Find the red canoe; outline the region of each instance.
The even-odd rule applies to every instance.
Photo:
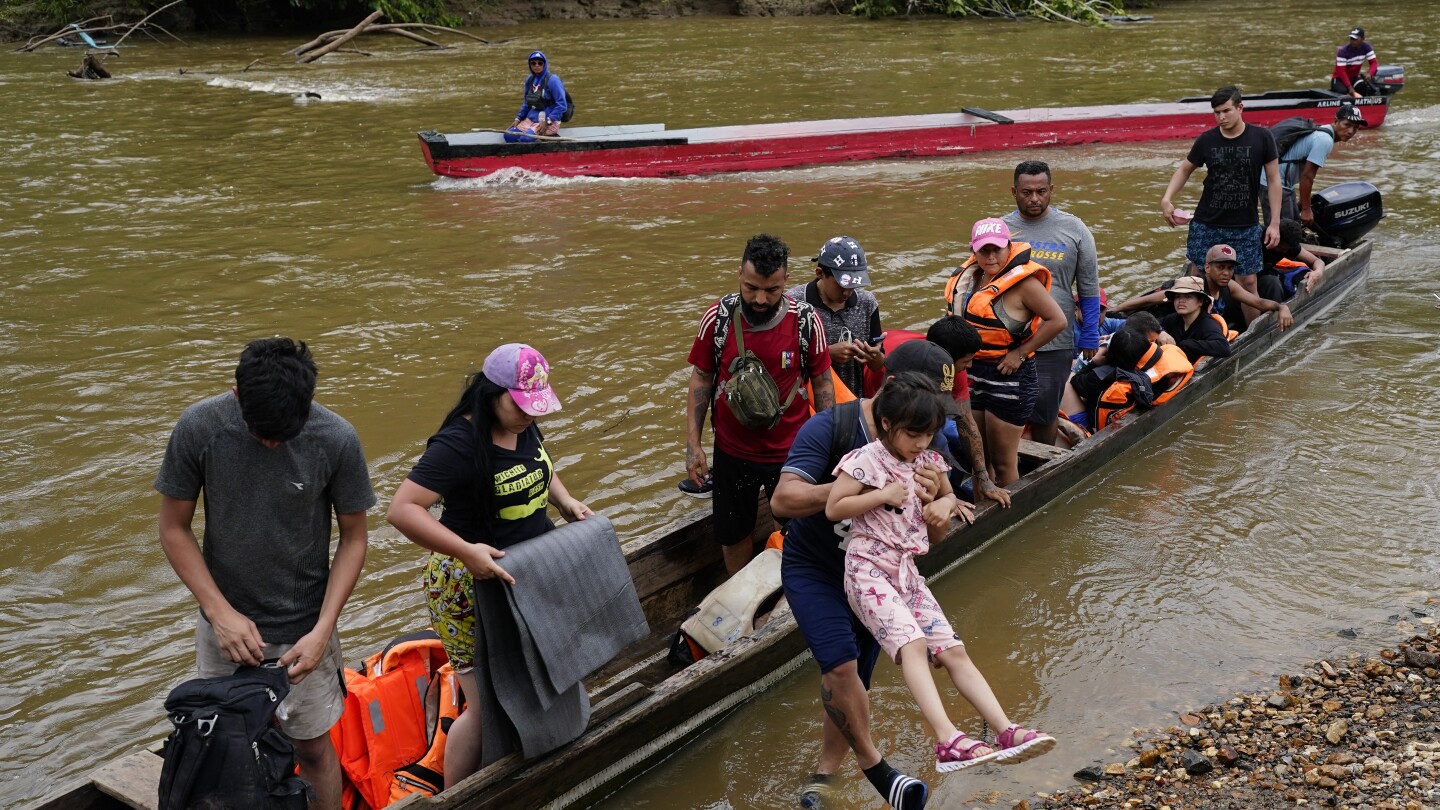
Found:
[[[444,133],[421,131],[418,136],[427,163],[437,175],[465,178],[486,176],[503,169],[518,169],[551,176],[666,177],[760,170],[807,165],[888,158],[921,158],[1033,147],[1191,139],[1215,124],[1208,97],[1161,103],[991,111],[975,108],[952,113],[717,127],[667,131],[662,124],[566,129],[558,140],[510,145],[496,132]],[[1245,121],[1267,126],[1297,114],[1329,124],[1337,106],[1348,99],[1325,90],[1269,92],[1244,98]],[[1354,99],[1371,128],[1383,124],[1390,95]]]

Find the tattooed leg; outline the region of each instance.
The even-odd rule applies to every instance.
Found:
[[[820,772],[833,772],[843,758],[846,748],[855,752],[858,764],[863,769],[873,766],[880,760],[879,752],[875,749],[870,736],[867,693],[859,677],[856,661],[849,661],[822,675],[821,684],[821,696],[826,718]],[[834,767],[827,770],[824,766],[834,757]]]

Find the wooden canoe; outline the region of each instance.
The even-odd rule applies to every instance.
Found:
[[[724,569],[711,535],[709,512],[703,511],[625,545],[626,557],[653,632],[588,681],[594,710],[589,730],[576,742],[528,763],[512,757],[497,762],[435,798],[413,797],[391,806],[408,810],[513,810],[585,806],[665,758],[806,662],[810,655],[789,610],[782,605],[759,630],[724,651],[681,670],[666,660],[667,642],[683,615],[719,582]],[[1330,263],[1322,282],[1312,293],[1301,292],[1289,302],[1295,326],[1281,333],[1272,314],[1263,316],[1235,342],[1231,358],[1204,361],[1188,385],[1164,406],[1127,416],[1069,450],[1026,442],[1022,450],[1023,477],[1009,487],[1014,494],[1010,510],[982,505],[972,526],[958,526],[918,562],[926,577],[941,576],[1071,489],[1227,381],[1242,374],[1276,346],[1350,295],[1367,277],[1373,244],[1365,240],[1352,249],[1309,248]],[[33,805],[31,810],[117,810],[128,807],[153,807],[160,760],[151,747],[110,764]]]

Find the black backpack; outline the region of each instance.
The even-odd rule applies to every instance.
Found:
[[[198,805],[210,808],[301,810],[307,808],[311,792],[309,784],[295,775],[296,759],[293,745],[274,723],[274,712],[290,690],[286,668],[272,666],[242,667],[230,676],[189,680],[172,689],[164,704],[174,729],[164,744],[158,799],[160,810],[184,810]]]
[[[571,121],[575,112],[575,103],[574,98],[568,88],[566,88],[566,111],[562,114],[561,123],[567,123]]]
[[[1277,153],[1282,158],[1281,163],[1294,163],[1304,161],[1303,157],[1285,161],[1283,157],[1287,150],[1301,138],[1318,131],[1334,139],[1329,130],[1322,130],[1312,119],[1301,117],[1293,117],[1282,120],[1269,129],[1276,141]]]

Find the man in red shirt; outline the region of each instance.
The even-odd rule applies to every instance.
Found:
[[[720,543],[729,575],[738,572],[753,556],[753,533],[760,489],[773,496],[781,469],[796,435],[808,417],[810,404],[803,395],[791,394],[808,380],[814,392],[814,407],[818,412],[835,404],[824,328],[810,304],[785,296],[789,248],[777,237],[762,233],[748,240],[739,270],[740,292],[727,295],[706,311],[688,357],[693,367],[688,387],[686,472],[697,487],[713,472],[713,510],[716,539]],[[744,349],[760,360],[788,405],[772,427],[746,427],[731,409],[725,388],[734,373],[739,351],[734,330],[743,329]],[[713,400],[714,466],[710,468],[701,442],[705,418]]]

